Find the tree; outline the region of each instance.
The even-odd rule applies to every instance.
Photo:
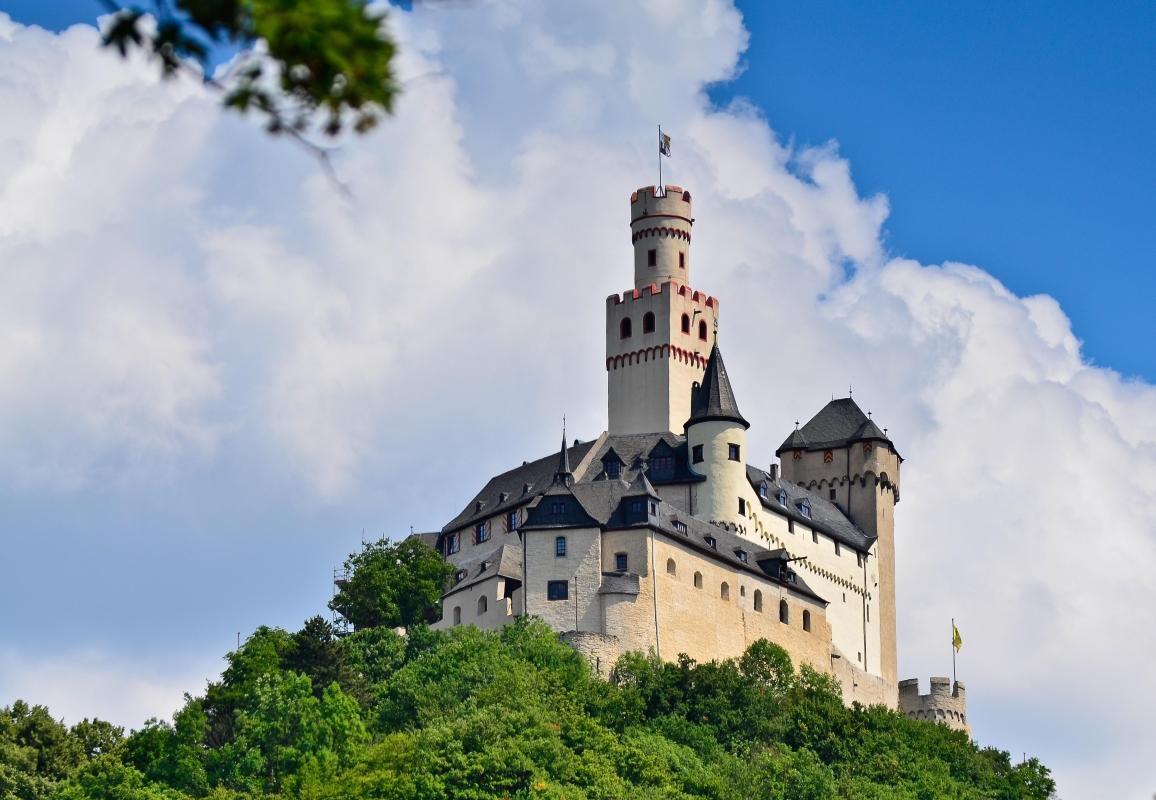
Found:
[[[440,598],[453,568],[434,550],[415,538],[409,538],[399,543],[392,543],[386,539],[364,544],[360,552],[351,554],[344,564],[349,576],[339,587],[338,592],[329,605],[358,629],[382,626],[389,627],[405,627],[436,620],[440,609]]]
[[[299,138],[316,129],[331,137],[350,127],[359,134],[372,129],[384,114],[390,113],[398,90],[393,71],[394,43],[383,26],[384,12],[370,9],[365,0],[149,0],[123,5],[117,0],[101,0],[114,15],[104,34],[104,43],[124,55],[142,50],[158,61],[162,76],[172,77],[184,70],[192,70],[222,92],[224,106],[243,113],[252,110],[264,116],[267,130],[274,134],[289,134]],[[213,50],[237,53],[225,75],[211,78]]]
[[[307,620],[302,629],[293,635],[291,648],[285,653],[282,664],[284,668],[307,675],[312,682],[315,695],[319,697],[329,685],[336,682],[345,687],[349,685],[350,674],[346,664],[345,653],[331,624],[319,615]]]

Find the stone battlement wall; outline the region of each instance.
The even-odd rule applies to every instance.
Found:
[[[908,679],[898,682],[899,710],[909,718],[931,721],[970,733],[970,727],[967,721],[965,688],[963,683],[956,681],[953,687],[949,678],[936,676],[930,678],[930,693],[925,695],[919,693],[919,679]]]

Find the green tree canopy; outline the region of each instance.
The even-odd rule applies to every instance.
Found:
[[[396,544],[385,539],[365,544],[360,552],[351,554],[345,562],[348,578],[343,581],[329,606],[346,619],[357,629],[377,627],[407,627],[436,620],[440,612],[440,599],[453,568],[434,550],[412,536]]]

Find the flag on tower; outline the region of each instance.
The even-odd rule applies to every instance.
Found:
[[[955,651],[958,652],[962,646],[962,638],[960,633],[953,621],[952,625],[953,629],[953,634],[952,643]]]
[[[659,143],[659,150],[660,154],[669,157],[671,156],[671,138],[669,135],[662,133],[660,128]]]

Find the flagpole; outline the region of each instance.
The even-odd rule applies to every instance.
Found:
[[[657,158],[658,156],[658,193],[663,194],[662,177],[662,171],[661,167],[662,161],[662,135],[661,126],[659,123],[658,128],[659,139],[658,140],[659,144]]]
[[[952,681],[954,686],[956,682],[956,664],[955,629],[954,617],[952,620],[952,653],[953,675]],[[954,692],[954,687],[952,691]]]

